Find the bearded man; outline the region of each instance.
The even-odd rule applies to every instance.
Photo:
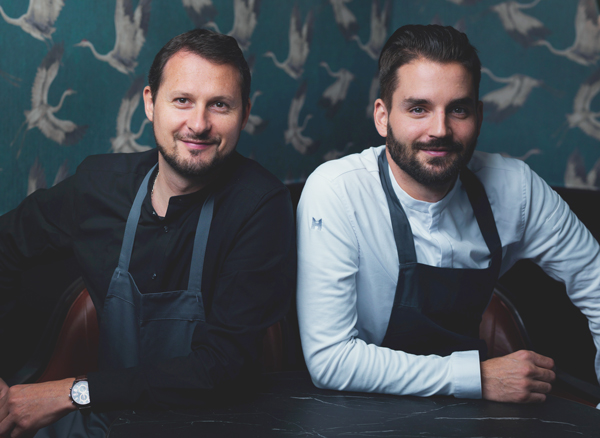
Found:
[[[258,368],[265,330],[285,315],[295,284],[295,235],[290,195],[283,184],[259,165],[234,151],[250,112],[250,71],[235,38],[197,29],[171,39],[155,57],[143,95],[147,117],[153,124],[157,149],[137,154],[117,154],[87,157],[73,176],[51,189],[37,191],[0,219],[0,273],[5,297],[14,292],[13,274],[33,262],[74,254],[99,316],[100,326],[99,371],[83,377],[8,388],[0,379],[0,437],[30,436],[42,427],[36,436],[104,436],[110,416],[100,413],[122,408],[208,405],[250,385]]]
[[[450,27],[410,25],[397,29],[384,46],[379,61],[381,98],[374,103],[374,121],[379,134],[386,139],[386,144],[320,166],[307,180],[298,209],[298,312],[304,355],[314,383],[321,388],[419,396],[444,395],[512,402],[543,402],[554,381],[553,360],[531,351],[519,351],[503,357],[486,360],[486,344],[478,338],[479,325],[498,278],[520,259],[532,259],[554,278],[565,282],[570,299],[587,315],[596,345],[600,346],[600,246],[555,192],[523,162],[474,151],[483,119],[482,102],[478,99],[481,63],[466,35]],[[596,372],[600,372],[600,356],[596,358]]]

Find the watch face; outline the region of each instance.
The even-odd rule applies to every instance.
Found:
[[[88,382],[89,381],[83,380],[75,383],[72,388],[71,393],[71,397],[74,402],[78,405],[82,406],[88,405],[90,402]]]

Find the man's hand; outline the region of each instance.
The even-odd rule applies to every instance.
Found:
[[[32,437],[38,430],[54,422],[76,408],[72,403],[69,396],[69,390],[75,378],[64,379],[64,380],[25,385],[17,385],[10,387],[0,378],[0,438]]]
[[[546,400],[546,395],[551,389],[551,384],[555,379],[555,373],[551,370],[555,362],[550,358],[543,356],[532,351],[521,350],[514,353],[501,357],[487,360],[481,363],[482,393],[484,399],[505,402],[515,402],[519,403],[542,402]]]

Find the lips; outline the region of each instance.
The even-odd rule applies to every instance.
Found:
[[[187,147],[194,149],[202,149],[207,148],[214,145],[218,145],[220,142],[220,138],[204,138],[200,139],[196,138],[181,137],[176,135],[175,139],[181,142],[186,144]]]

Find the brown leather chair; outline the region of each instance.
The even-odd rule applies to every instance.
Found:
[[[52,333],[58,330],[50,330],[42,340],[41,344],[27,364],[7,381],[11,384],[51,381],[85,374],[97,370],[99,330],[96,310],[89,294],[82,280],[78,278],[67,290],[58,306],[67,309],[66,312],[57,310],[51,319],[62,321],[59,326],[58,334]],[[283,367],[283,338],[281,324],[278,322],[267,329],[263,342],[263,369],[268,372],[281,371]],[[55,346],[49,349],[51,345]]]
[[[37,382],[43,382],[78,376],[86,374],[97,369],[99,331],[96,310],[85,286],[71,305],[60,330],[55,347],[48,363]]]
[[[500,286],[496,286],[490,303],[483,315],[480,327],[480,338],[484,340],[488,347],[488,357],[493,358],[503,356],[522,349],[535,350],[519,313]],[[551,394],[594,407],[600,402],[600,389],[555,367],[555,371],[557,378],[553,385]]]
[[[521,318],[518,312],[507,297],[497,287],[494,291],[491,301],[483,315],[479,331],[480,339],[484,340],[488,347],[488,357],[493,358],[504,356],[513,352],[524,349],[531,349],[531,343],[528,336]]]

